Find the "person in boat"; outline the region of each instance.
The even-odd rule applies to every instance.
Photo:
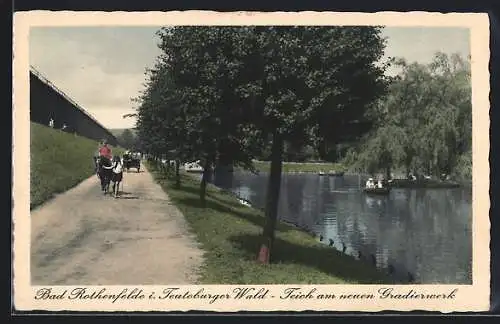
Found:
[[[441,176],[441,181],[447,181],[451,179],[450,175],[446,174],[447,173],[442,173]]]
[[[373,178],[369,178],[366,183],[365,186],[368,190],[369,189],[375,188],[375,184]]]
[[[407,180],[414,181],[418,180],[416,179],[418,178],[414,175],[416,174],[410,173],[408,173],[407,178]]]
[[[379,179],[377,183],[377,188],[383,189],[381,188],[385,187],[383,185],[383,180],[381,179]]]

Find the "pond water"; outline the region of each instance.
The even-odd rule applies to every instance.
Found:
[[[366,179],[355,175],[346,175],[342,177],[322,176],[315,174],[284,174],[282,178],[279,207],[279,218],[317,234],[318,240],[322,237],[322,242],[357,258],[361,257],[387,272],[402,282],[408,282],[412,277],[415,283],[430,284],[472,284],[472,203],[472,188],[436,189],[393,189],[388,196],[378,196],[368,195],[359,190]],[[217,176],[214,180],[215,185],[231,191],[257,208],[264,208],[268,174],[263,173],[256,175],[242,171]]]

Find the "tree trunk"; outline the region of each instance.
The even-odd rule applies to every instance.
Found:
[[[265,222],[263,232],[263,240],[258,257],[258,262],[266,264],[269,264],[274,241],[274,237],[278,214],[278,207],[280,191],[283,153],[283,140],[281,136],[275,133],[273,139],[271,157],[271,164],[270,173],[268,181],[266,206],[265,211]]]
[[[214,185],[220,187],[224,188],[226,187],[230,187],[233,181],[234,174],[231,170],[231,166],[223,166],[219,165],[215,167],[214,176]]]
[[[175,185],[177,189],[180,189],[181,185],[180,168],[180,161],[181,160],[177,159],[175,161],[175,181],[176,179]]]
[[[319,157],[322,160],[327,160],[327,145],[325,140],[323,139],[324,140],[320,140],[319,144],[317,149]]]
[[[406,172],[405,177],[407,177],[411,171],[411,168],[413,160],[413,156],[412,152],[408,149],[405,150],[406,156],[406,157],[404,161],[405,170]]]
[[[166,170],[168,175],[171,175],[172,169],[172,167],[170,163],[170,159],[167,159]]]
[[[203,167],[203,173],[200,185],[200,200],[203,207],[206,205],[206,191],[207,183],[209,180],[210,175],[211,171],[211,161],[210,159],[206,159],[204,164]]]

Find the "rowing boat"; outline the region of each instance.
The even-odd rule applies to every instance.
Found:
[[[368,194],[384,195],[388,195],[390,192],[390,188],[388,187],[384,187],[382,188],[364,188],[363,191]]]

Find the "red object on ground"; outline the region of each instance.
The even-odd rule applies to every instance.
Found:
[[[260,251],[259,250],[258,260],[260,263],[264,263],[265,264],[269,263],[269,250],[267,246],[263,245],[262,244]]]

